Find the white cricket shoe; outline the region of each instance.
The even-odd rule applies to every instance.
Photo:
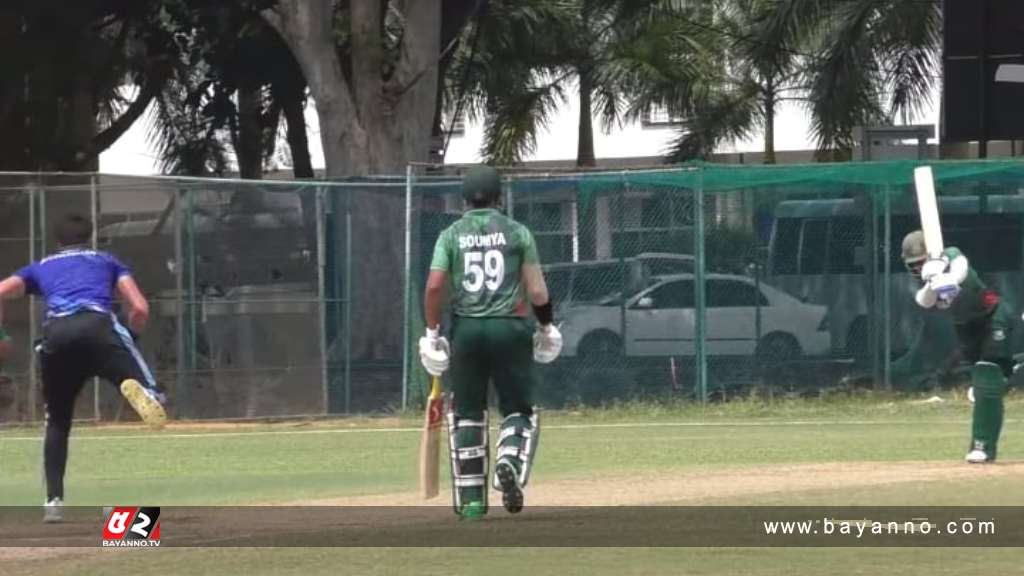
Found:
[[[166,423],[168,417],[162,404],[162,400],[155,391],[150,390],[134,379],[127,379],[121,383],[120,388],[121,393],[146,424],[158,429],[163,427]]]
[[[64,519],[63,508],[64,504],[62,498],[54,498],[44,503],[44,523],[61,523]]]
[[[965,462],[973,464],[982,463],[986,463],[990,461],[990,460],[986,452],[980,449],[972,449],[965,457]]]

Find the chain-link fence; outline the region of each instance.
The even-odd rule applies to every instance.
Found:
[[[539,402],[548,407],[648,398],[724,399],[751,393],[800,393],[853,385],[915,389],[957,382],[956,341],[949,316],[913,305],[914,286],[898,255],[903,235],[919,225],[910,162],[765,167],[700,165],[662,170],[565,174],[505,173],[502,208],[533,231],[566,343],[561,359],[540,369]],[[258,418],[391,410],[420,405],[427,383],[417,358],[416,341],[423,331],[422,296],[434,244],[441,231],[462,216],[463,204],[459,175],[436,176],[412,166],[406,175],[335,183],[142,178],[96,174],[0,174],[0,255],[4,275],[54,250],[53,226],[71,211],[93,217],[96,245],[127,262],[151,302],[151,324],[140,341],[146,358],[172,399],[171,414],[178,419]],[[946,243],[961,247],[985,281],[1016,311],[1024,279],[1024,164],[1014,161],[934,163]],[[32,349],[41,332],[44,305],[35,298],[6,302],[4,320],[17,345],[0,381],[0,421],[32,421],[41,418],[41,394]],[[112,386],[91,382],[79,400],[76,417],[114,421],[134,418]],[[1024,348],[1024,329],[1012,335],[1015,352]]]
[[[910,162],[785,166],[696,166],[666,170],[576,174],[507,174],[503,210],[528,226],[535,235],[565,341],[562,358],[542,369],[541,401],[549,407],[648,398],[726,399],[746,394],[816,394],[826,389],[865,387],[916,390],[958,383],[957,343],[949,314],[917,308],[913,300],[914,284],[899,255],[903,236],[919,226]],[[1024,165],[1015,161],[941,162],[934,165],[947,244],[961,247],[985,280],[1017,311],[1022,278],[1024,231]],[[413,293],[418,299],[433,242],[442,228],[459,217],[462,207],[458,181],[419,177],[413,187],[414,258]],[[423,326],[416,300],[410,324],[416,337]],[[1024,349],[1024,329],[1013,334],[1014,351]],[[409,386],[418,395],[426,384],[413,373]]]

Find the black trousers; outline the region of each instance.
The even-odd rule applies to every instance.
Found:
[[[118,323],[112,315],[88,311],[84,311],[72,315],[49,320],[43,328],[43,338],[37,348],[39,354],[46,419],[46,429],[44,445],[44,465],[47,483],[47,500],[57,497],[63,498],[63,480],[66,466],[68,441],[76,399],[89,379],[99,377],[116,386],[127,379],[134,379],[154,392],[158,399],[162,396],[130,332]]]

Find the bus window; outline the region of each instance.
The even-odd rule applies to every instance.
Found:
[[[944,243],[948,246],[955,246],[964,252],[973,267],[979,272],[992,272],[1017,271],[1021,270],[1022,250],[1020,238],[1023,231],[1020,216],[1008,214],[981,214],[979,215],[953,215],[943,221]]]
[[[864,220],[858,217],[850,216],[835,217],[831,222],[829,233],[829,264],[828,269],[830,273],[845,274],[859,274],[865,271],[864,263],[857,260],[858,249],[864,246],[865,240]]]
[[[771,255],[772,259],[772,273],[776,275],[793,274],[798,273],[798,255],[801,219],[781,218],[776,221]]]
[[[828,220],[820,219],[804,220],[801,238],[800,261],[800,274],[824,274],[827,257]]]
[[[890,270],[897,273],[906,271],[905,265],[902,259],[902,243],[906,235],[911,232],[920,228],[920,224],[918,216],[914,215],[892,215],[890,222]],[[881,239],[884,230],[884,220],[880,218],[878,228]],[[884,259],[879,258],[878,263],[878,273],[884,272]],[[880,249],[879,254],[883,253]]]

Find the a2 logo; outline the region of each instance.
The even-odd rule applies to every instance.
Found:
[[[103,546],[159,546],[160,540],[160,507],[113,507],[104,509],[105,513],[103,529]]]

